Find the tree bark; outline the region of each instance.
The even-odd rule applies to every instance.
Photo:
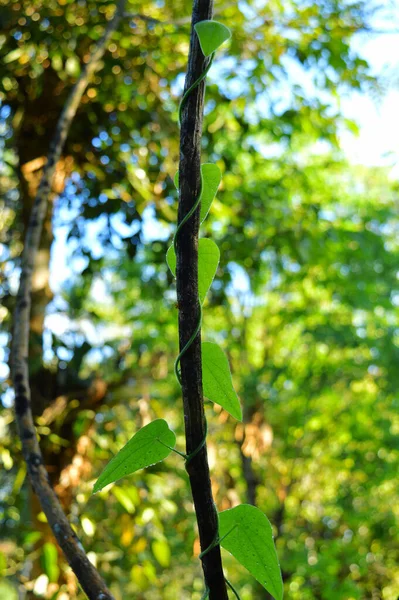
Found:
[[[201,181],[200,172],[201,144],[205,85],[203,81],[189,96],[182,114],[180,148],[179,180],[180,184],[178,218],[179,224],[194,204],[200,192]],[[200,319],[200,309],[198,295],[198,254],[199,208],[185,224],[177,237],[177,291],[179,310],[179,342],[181,351],[190,338]],[[191,453],[201,444],[206,432],[202,385],[201,346],[201,337],[200,332],[180,360],[187,454]],[[201,549],[206,549],[214,540],[218,531],[218,522],[217,511],[213,500],[206,445],[187,465],[198,525]],[[185,82],[186,91],[206,68],[207,62],[202,53],[193,27],[197,22],[212,18],[213,10],[213,0],[194,0],[193,9],[188,69]],[[208,587],[210,600],[229,600],[223,573],[220,546],[218,545],[202,557],[202,564],[205,580]]]
[[[120,0],[114,17],[107,27],[67,100],[56,127],[33,207],[25,240],[19,289],[15,308],[11,364],[13,383],[15,391],[15,404],[16,420],[31,483],[38,497],[49,524],[67,560],[88,597],[93,600],[112,600],[113,598],[102,578],[90,562],[80,542],[71,527],[51,484],[43,462],[43,457],[38,442],[31,407],[31,395],[28,366],[29,326],[32,286],[32,276],[37,255],[53,177],[57,163],[60,157],[73,120],[84,92],[102,57],[123,13],[125,1]]]

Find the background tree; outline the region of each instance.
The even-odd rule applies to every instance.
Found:
[[[217,162],[225,174],[211,220],[206,224],[224,257],[207,306],[206,333],[227,350],[245,412],[245,426],[237,426],[217,409],[210,423],[211,437],[222,441],[209,447],[215,497],[221,509],[249,500],[266,512],[275,526],[287,598],[396,598],[399,590],[395,536],[399,516],[392,500],[397,492],[397,278],[397,186],[383,169],[362,169],[349,166],[338,150],[337,132],[351,125],[339,114],[339,96],[346,90],[374,85],[365,62],[351,48],[352,35],[369,25],[370,8],[362,3],[268,3],[263,8],[250,2],[216,7],[215,18],[235,29],[227,60],[220,59],[208,82],[203,159]],[[84,96],[60,163],[36,271],[30,366],[38,428],[50,475],[69,515],[116,598],[201,598],[202,582],[199,567],[193,595],[192,555],[199,551],[190,504],[185,502],[186,478],[179,460],[153,467],[113,487],[108,497],[88,497],[104,462],[141,426],[157,416],[170,421],[183,444],[178,387],[172,371],[177,335],[172,279],[163,260],[176,218],[173,178],[178,152],[177,108],[187,53],[189,3],[128,3],[126,17],[107,50],[102,68]],[[0,545],[4,595],[31,593],[38,597],[80,597],[38,509],[33,504],[15,434],[7,372],[10,314],[13,309],[21,250],[31,205],[55,124],[68,94],[115,4],[104,2],[2,2],[1,124],[3,145],[1,183],[3,191],[1,267],[3,374],[1,504],[3,540]],[[225,556],[226,569],[246,600],[264,597],[245,573],[234,567]]]

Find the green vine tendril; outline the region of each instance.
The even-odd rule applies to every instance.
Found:
[[[203,72],[187,90],[184,94],[179,105],[179,114],[178,118],[179,122],[179,126],[181,126],[181,120],[183,111],[189,96],[194,89],[196,89],[205,78],[212,64],[214,56],[214,52],[210,57],[207,66]],[[182,357],[187,351],[194,341],[201,329],[202,323],[202,306],[200,302],[200,316],[197,326],[192,335],[179,354],[175,361],[174,369],[176,377],[181,386],[181,376],[179,368],[180,361]],[[178,225],[174,236],[173,243],[175,254],[177,258],[177,237],[185,223],[191,218],[199,206],[201,201],[201,193],[203,185],[203,177],[201,171],[201,177],[200,188],[196,202]],[[203,443],[200,450],[205,443]]]
[[[182,114],[184,108],[187,100],[192,91],[198,87],[199,85],[205,78],[212,65],[214,57],[214,53],[212,53],[210,57],[207,65],[205,69],[201,75],[197,79],[187,90],[184,94],[180,102],[179,109],[179,126],[181,126],[181,122]]]
[[[198,323],[191,336],[182,349],[175,360],[174,371],[179,384],[182,385],[180,366],[181,359],[188,350],[201,330],[203,313],[201,301],[199,302],[200,312]],[[208,63],[203,72],[185,92],[180,102],[178,113],[179,126],[181,126],[182,114],[187,101],[190,95],[200,84],[204,80],[212,65],[214,57],[214,52],[210,55]],[[173,243],[176,259],[177,257],[177,238],[186,222],[192,217],[200,205],[203,185],[203,177],[201,172],[201,181],[197,199],[192,207],[178,225],[174,236]],[[190,462],[196,457],[206,444],[206,439],[208,430],[206,418],[205,420],[205,433],[203,439],[195,450],[189,454],[184,454],[175,450],[179,455],[184,457],[186,469]],[[219,525],[218,523],[216,535],[209,546],[199,554],[200,560],[223,540],[236,527],[234,527],[220,539],[219,534]],[[233,592],[237,600],[240,600],[239,594],[225,576],[225,581],[228,586]],[[207,585],[201,600],[206,600],[209,598],[210,590]]]

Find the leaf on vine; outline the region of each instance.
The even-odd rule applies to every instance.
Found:
[[[205,163],[201,165],[202,182],[200,212],[200,222],[202,223],[205,219],[208,213],[213,200],[215,198],[221,179],[221,172],[219,168],[216,164],[209,163]],[[179,186],[179,171],[177,171],[174,180],[177,190]]]
[[[237,420],[242,421],[242,411],[239,399],[233,387],[232,379],[228,360],[222,349],[217,344],[205,341],[202,345],[202,368],[203,390],[204,395],[210,400],[220,405]]]
[[[201,238],[199,241],[198,264],[198,291],[201,304],[203,303],[216,273],[220,258],[220,252],[218,247],[213,240],[206,238]]]
[[[173,243],[168,249],[166,255],[166,260],[170,270],[175,277],[176,275],[176,257],[174,248]]]
[[[176,442],[176,438],[174,432],[170,430],[166,421],[162,419],[157,419],[140,429],[114,457],[105,468],[96,482],[93,489],[93,493],[98,492],[107,485],[116,481],[138,470],[152,465],[161,461],[169,455]]]
[[[219,513],[219,533],[221,540],[221,546],[234,556],[276,600],[283,600],[283,585],[280,567],[274,543],[271,526],[266,516],[255,506],[244,504]]]
[[[205,20],[197,23],[194,27],[198,36],[201,49],[205,57],[209,56],[214,52],[227,40],[231,38],[231,32],[229,28],[219,22],[211,20]]]
[[[206,238],[200,238],[198,245],[198,289],[200,302],[203,304],[207,293],[215,275],[218,265],[220,257],[220,252],[216,244],[213,240]],[[168,250],[166,256],[167,263],[173,275],[176,276],[176,257],[173,245]]]

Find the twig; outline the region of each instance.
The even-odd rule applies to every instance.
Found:
[[[21,275],[15,310],[11,361],[13,383],[15,391],[15,406],[16,420],[31,483],[52,530],[68,562],[75,574],[80,584],[90,600],[114,600],[101,576],[90,562],[79,540],[70,525],[57,496],[51,486],[38,441],[31,408],[31,393],[29,379],[28,357],[32,279],[35,261],[38,250],[44,217],[46,213],[52,178],[82,96],[105,51],[109,40],[117,27],[124,10],[125,0],[120,0],[113,18],[109,23],[102,37],[93,51],[90,59],[70,93],[59,118],[49,150],[47,159],[32,210],[26,236],[23,254]]]
[[[180,358],[180,370],[184,410],[187,456],[194,456],[186,466],[190,481],[198,525],[201,547],[203,554],[201,558],[206,585],[209,592],[209,600],[228,600],[226,585],[223,573],[220,548],[219,544],[213,544],[218,534],[218,517],[212,494],[206,445],[204,442],[207,428],[205,419],[202,384],[201,345],[201,331]],[[178,225],[196,204],[201,187],[200,162],[205,85],[204,80],[189,95],[182,111],[180,144]],[[200,307],[198,297],[198,247],[199,207],[194,214],[182,227],[176,239],[177,271],[176,276],[179,313],[179,338],[181,352],[198,326],[200,318]],[[213,0],[194,0],[188,68],[185,84],[185,93],[205,70],[207,65],[199,45],[198,39],[193,27],[197,22],[212,18],[213,10]],[[211,547],[209,551],[203,551]]]
[[[123,16],[132,20],[142,21],[153,24],[160,25],[174,25],[178,26],[190,24],[192,18],[188,17],[183,17],[179,19],[166,21],[158,19],[157,18],[138,13],[130,13],[126,12]]]

